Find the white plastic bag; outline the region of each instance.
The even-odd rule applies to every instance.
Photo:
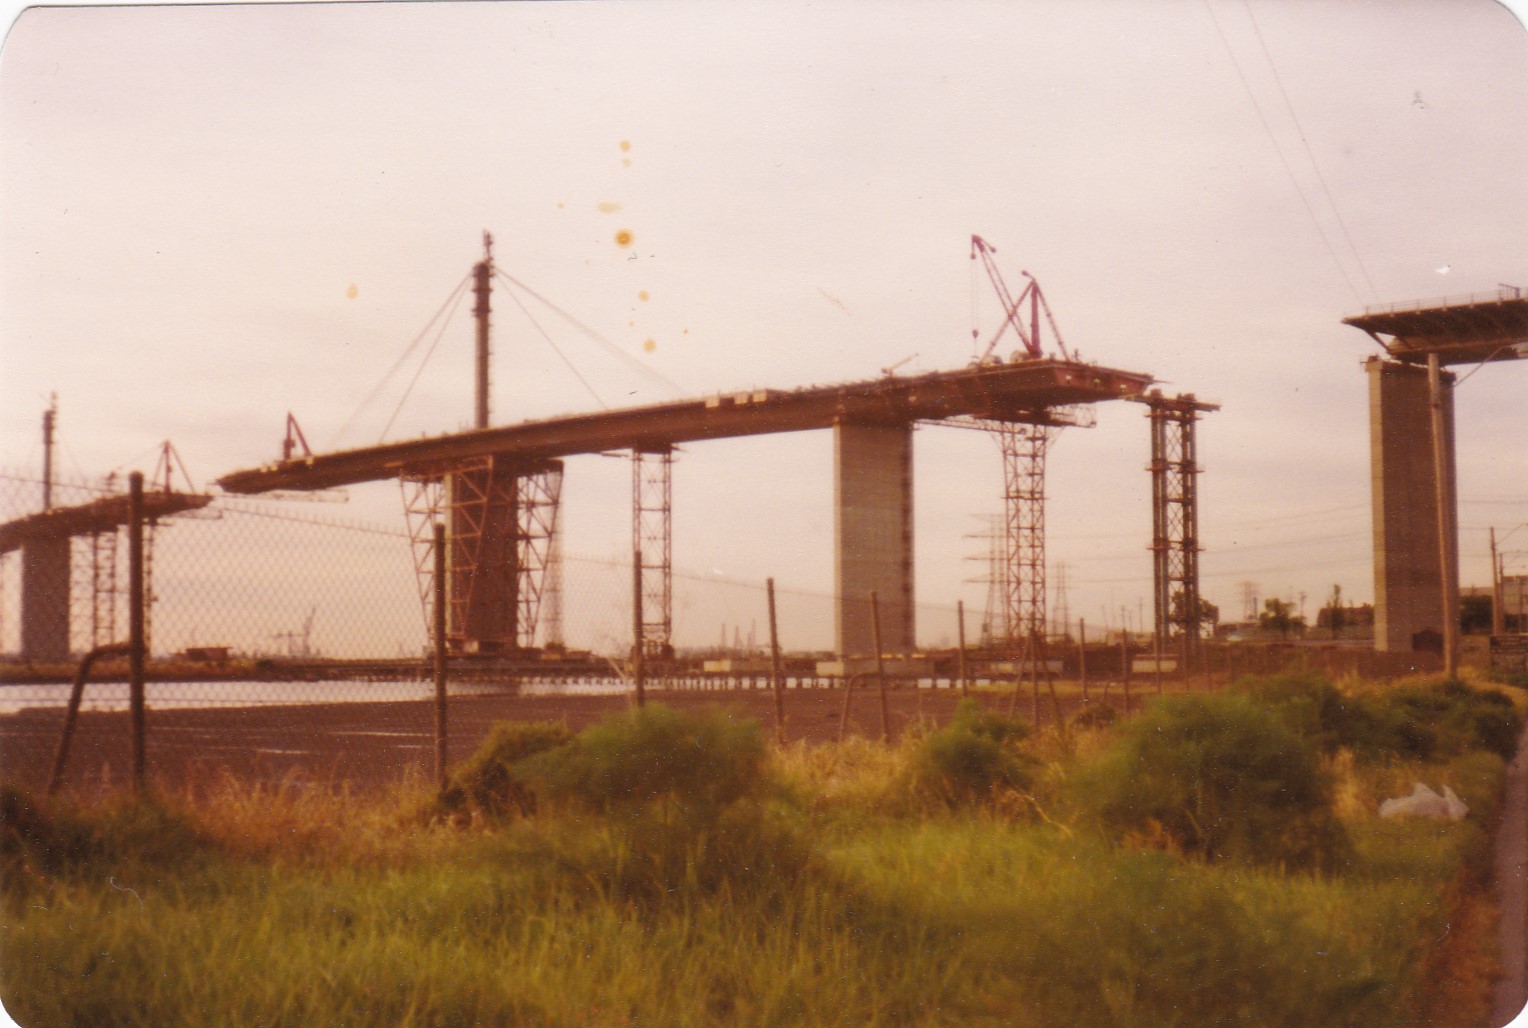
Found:
[[[1422,783],[1417,782],[1411,794],[1405,797],[1387,799],[1381,805],[1379,811],[1380,817],[1419,816],[1456,821],[1465,817],[1468,812],[1467,806],[1448,786],[1444,786],[1444,791],[1441,796]]]

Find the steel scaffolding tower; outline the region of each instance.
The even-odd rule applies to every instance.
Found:
[[[1218,410],[1218,405],[1201,403],[1191,393],[1169,398],[1154,389],[1139,401],[1146,404],[1151,427],[1153,503],[1154,627],[1163,652],[1177,651],[1185,665],[1197,656],[1200,615],[1198,518],[1197,513],[1197,459],[1195,425],[1201,413]]]
[[[1050,433],[1044,425],[1004,424],[997,431],[1004,462],[1005,486],[1006,545],[1009,562],[1006,624],[1010,634],[1010,645],[1021,645],[1026,653],[1034,640],[1043,639],[1047,614],[1045,552],[1045,459]]]
[[[90,644],[87,649],[110,644],[117,641],[116,614],[118,591],[117,573],[118,531],[113,528],[107,531],[94,533],[90,537],[91,575],[91,615]]]
[[[432,624],[434,587],[433,523],[444,516],[447,527],[447,640],[456,652],[489,653],[535,646],[557,526],[563,468],[559,460],[519,466],[493,457],[467,461],[443,475],[401,477],[401,484],[425,625]]]
[[[551,461],[544,466],[519,476],[518,568],[520,583],[517,592],[519,604],[518,622],[520,645],[524,648],[535,646],[543,617],[554,598],[557,606],[557,636],[561,636],[560,583],[554,580],[557,576],[557,526],[564,466],[561,461]],[[548,630],[543,635],[542,643],[554,642]]]
[[[640,626],[642,656],[649,658],[672,657],[672,502],[671,489],[673,453],[672,448],[651,451],[633,450],[633,551],[641,582],[640,598],[641,610],[634,622]]]

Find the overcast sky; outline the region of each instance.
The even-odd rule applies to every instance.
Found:
[[[1068,345],[1090,360],[1155,376],[1224,407],[1200,425],[1204,595],[1239,617],[1243,583],[1317,607],[1336,583],[1350,600],[1372,599],[1365,335],[1339,322],[1370,305],[1528,285],[1528,32],[1496,2],[1055,1],[1025,3],[477,3],[30,9],[13,24],[0,56],[0,463],[13,474],[40,470],[39,415],[57,391],[64,475],[151,468],[157,441],[172,439],[199,483],[276,458],[288,409],[318,450],[458,429],[472,420],[471,317],[460,308],[400,407],[433,332],[389,375],[494,236],[497,265],[594,330],[602,344],[529,299],[532,324],[504,290],[495,297],[494,423],[752,387],[782,388],[869,378],[906,357],[901,373],[960,368],[998,324],[998,302],[968,255],[972,232],[990,240],[1009,283],[1038,278]],[[675,565],[699,574],[831,589],[831,435],[811,434],[687,446],[675,466]],[[1050,452],[1048,534],[1053,588],[1064,562],[1069,614],[1099,624],[1150,597],[1148,431],[1140,406],[1102,405],[1095,429],[1063,431]],[[982,515],[1002,508],[997,445],[977,433],[926,427],[917,434],[917,593],[925,604],[981,606]],[[1528,361],[1483,367],[1457,395],[1462,572],[1466,583],[1487,581],[1486,532],[1528,522]],[[570,459],[565,487],[566,552],[606,557],[629,552],[629,473],[622,461]],[[353,488],[348,515],[402,525],[397,489]],[[711,612],[680,641],[716,638]]]

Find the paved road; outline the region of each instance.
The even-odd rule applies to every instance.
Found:
[[[1528,996],[1528,727],[1520,738],[1517,756],[1508,766],[1503,816],[1496,834],[1495,893],[1501,915],[1499,926],[1502,975],[1495,989],[1492,1024],[1497,1025],[1528,1025],[1528,1016],[1523,1016]]]

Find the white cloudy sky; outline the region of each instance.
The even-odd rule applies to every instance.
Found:
[[[613,343],[621,357],[533,305],[538,321],[593,389],[580,382],[503,291],[496,296],[495,423],[744,387],[784,387],[867,378],[910,355],[905,371],[959,368],[971,357],[973,308],[984,335],[996,327],[997,304],[967,255],[973,231],[993,242],[1007,278],[1038,277],[1068,343],[1090,360],[1144,372],[1224,406],[1201,425],[1204,593],[1235,617],[1246,580],[1265,595],[1371,598],[1365,357],[1376,348],[1339,319],[1375,304],[1528,285],[1528,36],[1510,10],[1489,0],[1384,3],[1040,0],[1026,3],[785,3],[391,4],[31,9],[11,26],[0,69],[0,465],[40,469],[39,414],[57,391],[66,475],[152,465],[154,444],[169,437],[202,481],[276,457],[288,409],[319,449],[376,442],[418,362],[386,375],[479,256],[482,230],[494,232],[498,264]],[[675,564],[702,574],[831,588],[831,438],[821,433],[689,446],[675,471]],[[1050,559],[1065,563],[1070,614],[1098,624],[1150,595],[1147,423],[1137,405],[1103,406],[1096,429],[1066,431],[1051,451]],[[979,515],[1000,509],[1001,469],[995,444],[974,433],[925,428],[916,438],[918,593],[924,603],[981,605]],[[1486,580],[1485,529],[1528,522],[1528,363],[1487,366],[1461,387],[1458,414],[1463,571],[1466,582]],[[611,556],[629,547],[629,483],[620,461],[570,460],[566,486],[567,552]],[[471,420],[470,316],[459,310],[394,423],[389,437],[454,430]],[[355,516],[399,522],[396,487],[351,490]],[[715,638],[710,619],[680,637]]]

